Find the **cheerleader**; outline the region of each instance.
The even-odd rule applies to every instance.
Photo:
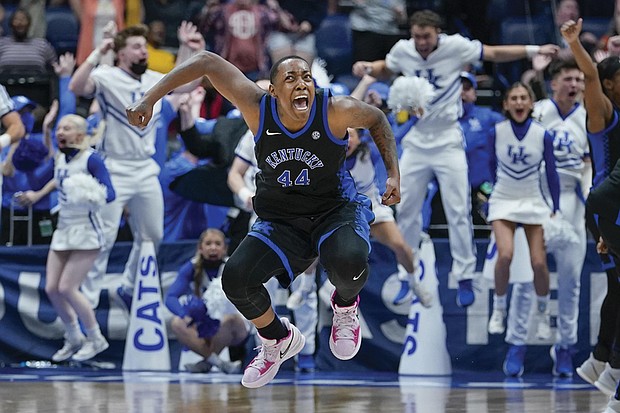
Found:
[[[55,157],[53,178],[39,191],[26,191],[19,198],[20,202],[27,205],[35,203],[55,189],[59,190],[58,198],[59,212],[57,229],[53,233],[46,266],[46,278],[45,291],[65,326],[65,341],[63,347],[51,356],[52,360],[58,362],[71,358],[77,361],[84,361],[92,358],[110,346],[101,332],[90,303],[79,289],[104,243],[99,208],[116,198],[108,171],[99,155],[88,146],[86,120],[78,115],[70,114],[65,116],[58,122],[56,136],[59,152]],[[78,320],[83,324],[86,335],[82,333]]]
[[[185,365],[186,369],[192,372],[209,372],[213,366],[226,373],[241,373],[241,361],[232,362],[220,359],[219,354],[225,347],[238,345],[244,342],[249,335],[250,327],[249,323],[227,299],[221,287],[221,274],[226,260],[227,246],[224,233],[217,229],[207,229],[200,235],[195,256],[181,267],[175,280],[166,293],[165,304],[172,313],[171,328],[179,341],[191,350],[205,358],[201,362]]]
[[[522,225],[526,233],[534,276],[534,286],[537,297],[537,338],[548,339],[551,333],[548,309],[549,295],[549,273],[547,265],[542,224],[559,210],[559,180],[555,165],[553,138],[541,125],[531,119],[534,103],[532,90],[522,83],[517,82],[507,90],[503,102],[503,107],[507,120],[497,123],[491,133],[490,140],[491,170],[496,172],[496,181],[489,202],[488,220],[492,225],[496,240],[498,256],[494,271],[495,289],[492,315],[488,327],[489,334],[500,334],[505,331],[506,301],[509,277],[509,271],[514,249],[514,235],[517,225]],[[552,208],[545,202],[541,189],[541,166],[543,162],[553,204]]]

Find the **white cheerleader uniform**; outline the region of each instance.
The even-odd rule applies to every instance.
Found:
[[[494,148],[497,160],[497,176],[495,185],[489,201],[488,221],[503,220],[517,223],[533,225],[542,225],[549,217],[553,209],[546,203],[541,190],[541,165],[544,159],[544,142],[546,130],[538,123],[532,121],[522,139],[518,138],[513,129],[513,124],[509,119],[495,125],[495,144]]]
[[[64,180],[70,176],[81,173],[90,174],[88,170],[88,160],[94,152],[91,148],[81,152],[67,162],[65,155],[60,154],[56,157],[54,175],[57,183],[59,212],[57,228],[53,234],[50,249],[57,251],[76,250],[89,250],[100,249],[104,244],[104,240],[99,209],[94,207],[91,209],[67,199],[67,195],[63,187]]]

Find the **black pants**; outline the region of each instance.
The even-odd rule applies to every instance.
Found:
[[[610,254],[600,254],[602,264],[607,276],[607,293],[603,301],[600,312],[600,323],[597,343],[593,351],[593,355],[597,360],[609,362],[613,368],[620,368],[620,277],[620,272],[617,265],[620,265],[620,261],[616,255],[612,253]],[[586,223],[596,242],[601,237],[600,228],[600,219],[598,223],[587,204],[586,211]]]
[[[280,256],[265,241],[253,236],[247,236],[241,243],[226,263],[222,276],[222,287],[228,298],[247,319],[254,319],[264,314],[271,305],[270,296],[263,284],[274,276],[279,279],[281,284],[285,285],[290,282],[287,269]],[[351,225],[344,225],[336,230],[322,242],[319,256],[321,264],[325,269],[331,282],[335,285],[339,295],[345,300],[353,300],[362,289],[368,277],[368,246],[365,240],[359,237]],[[311,264],[312,260],[303,268],[294,270],[296,276]]]
[[[595,217],[599,233],[605,242],[609,250],[616,256],[620,256],[620,161],[618,161],[611,173],[602,183],[591,191],[586,202],[586,207],[587,213]]]

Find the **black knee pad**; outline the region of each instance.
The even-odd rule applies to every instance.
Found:
[[[339,230],[337,236],[333,235],[326,239],[321,247],[320,261],[327,273],[330,280],[338,290],[339,296],[346,300],[352,299],[360,292],[368,278],[369,271],[368,262],[368,245],[365,240],[357,235],[352,227],[345,227]]]

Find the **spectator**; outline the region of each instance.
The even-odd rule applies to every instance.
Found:
[[[489,141],[489,149],[491,157],[491,169],[496,175],[494,187],[489,200],[488,220],[492,225],[497,247],[497,259],[494,272],[495,278],[495,292],[493,298],[493,310],[488,326],[489,334],[502,334],[505,329],[504,323],[507,305],[506,301],[511,262],[514,250],[514,235],[517,225],[522,225],[527,236],[537,298],[537,329],[536,336],[541,339],[548,339],[551,333],[548,307],[549,297],[549,277],[542,225],[548,218],[559,210],[559,182],[553,150],[553,137],[539,124],[531,119],[534,102],[532,90],[521,83],[516,83],[507,90],[503,102],[504,112],[508,119],[495,125]],[[541,186],[540,168],[543,161],[554,208],[550,211],[540,190]]]
[[[213,38],[212,50],[236,66],[248,77],[253,80],[266,77],[269,71],[269,59],[266,49],[266,37],[276,27],[280,20],[279,13],[271,8],[261,4],[256,0],[231,0],[230,2],[222,4],[207,3],[200,19],[200,28],[206,39]]]
[[[148,64],[149,68],[160,73],[167,73],[174,68],[175,64],[176,56],[168,50],[163,48],[165,39],[165,23],[160,20],[155,20],[148,24],[149,29],[147,37]]]
[[[17,201],[16,196],[28,190],[42,188],[47,181],[37,182],[30,178],[29,174],[36,174],[36,170],[42,171],[48,168],[46,160],[51,162],[50,156],[53,152],[51,145],[51,140],[46,139],[46,144],[36,137],[30,137],[34,121],[31,111],[38,105],[24,96],[16,96],[12,98],[16,110],[20,115],[25,128],[26,136],[16,145],[5,148],[4,171],[5,175],[2,181],[2,231],[0,237],[0,244],[15,245],[27,245],[29,238],[33,244],[50,244],[52,232],[55,227],[55,220],[50,211],[52,205],[50,194],[46,195],[32,205],[32,217],[30,221],[32,232],[28,232],[28,223],[16,220],[11,224],[11,214],[17,217],[26,216],[28,208],[21,205]],[[52,122],[57,112],[57,101],[46,116],[43,125],[44,132],[52,126]],[[13,225],[13,229],[11,233],[11,225]]]
[[[199,158],[195,156],[183,146],[183,149],[173,156],[164,164],[159,177],[162,187],[164,199],[164,243],[184,239],[196,239],[200,237],[203,228],[208,227],[208,219],[206,211],[206,205],[189,200],[177,194],[169,188],[176,177],[183,175],[196,167],[200,164]],[[179,110],[180,126],[182,130],[188,129],[194,125],[194,120],[198,117],[197,113],[204,95],[204,90],[200,87],[187,94],[180,95],[173,101],[178,101],[177,106]]]
[[[352,31],[353,61],[372,61],[384,59],[396,42],[404,37],[399,26],[406,24],[407,14],[405,0],[356,0],[352,2],[353,8],[349,15]]]
[[[327,11],[327,0],[270,0],[266,3],[280,13],[280,23],[277,29],[272,31],[267,37],[266,44],[272,61],[274,62],[287,55],[297,55],[303,58],[309,62],[312,62],[316,56],[315,36],[313,32],[317,29],[325,16]]]
[[[1,150],[13,143],[17,142],[25,136],[25,128],[22,122],[19,114],[15,109],[14,105],[4,86],[0,85],[0,122],[4,131],[0,136],[0,150]]]
[[[80,28],[76,56],[77,64],[81,65],[85,60],[101,43],[105,38],[112,37],[116,34],[116,30],[120,30],[124,28],[124,12],[125,2],[122,0],[69,0],[72,9],[80,22]],[[110,31],[110,22],[114,23],[114,30]],[[111,60],[108,64],[112,64]]]
[[[475,75],[469,72],[461,72],[463,113],[459,118],[459,123],[463,131],[465,142],[469,181],[471,190],[472,206],[476,206],[472,209],[473,225],[486,225],[486,204],[492,188],[492,172],[489,167],[488,134],[495,124],[504,119],[503,115],[487,107],[476,105],[478,84]]]
[[[229,361],[221,359],[219,354],[226,347],[239,345],[249,337],[250,325],[228,300],[222,290],[220,278],[226,258],[227,247],[224,234],[219,230],[211,228],[201,232],[194,257],[184,264],[179,270],[176,279],[166,292],[165,305],[173,315],[170,325],[179,342],[205,358],[196,364],[185,365],[186,369],[192,372],[206,373],[214,366],[224,373],[240,373],[242,361]]]
[[[28,32],[31,25],[31,19],[29,14],[23,9],[17,8],[10,17],[10,21],[11,35],[0,38],[0,73],[29,73],[41,75],[46,75],[51,73],[53,64],[57,62],[57,56],[55,51],[51,45],[47,40],[40,38],[32,38],[28,37]]]
[[[142,5],[144,13],[144,23],[149,24],[154,21],[160,21],[164,23],[165,29],[165,34],[162,46],[169,48],[178,48],[180,45],[177,33],[177,29],[183,21],[188,21],[192,17],[190,14],[194,4],[199,3],[199,0],[142,0]]]
[[[464,307],[471,305],[475,298],[472,285],[476,262],[473,244],[469,184],[467,176],[467,163],[458,118],[462,110],[460,76],[462,68],[467,64],[476,64],[480,59],[497,62],[503,62],[532,56],[540,52],[544,54],[556,54],[558,47],[554,45],[536,46],[511,45],[493,46],[484,45],[476,40],[469,40],[459,35],[446,35],[441,33],[442,18],[432,11],[424,10],[413,14],[411,18],[411,39],[397,42],[384,60],[355,62],[353,72],[360,77],[367,73],[376,77],[387,77],[393,74],[401,73],[407,76],[419,76],[427,79],[434,87],[436,97],[422,117],[411,125],[402,142],[403,152],[400,165],[403,176],[403,198],[397,209],[399,213],[399,226],[408,244],[416,251],[420,243],[421,212],[428,184],[434,176],[438,180],[449,227],[451,256],[453,260],[451,274],[458,280],[457,304]]]

